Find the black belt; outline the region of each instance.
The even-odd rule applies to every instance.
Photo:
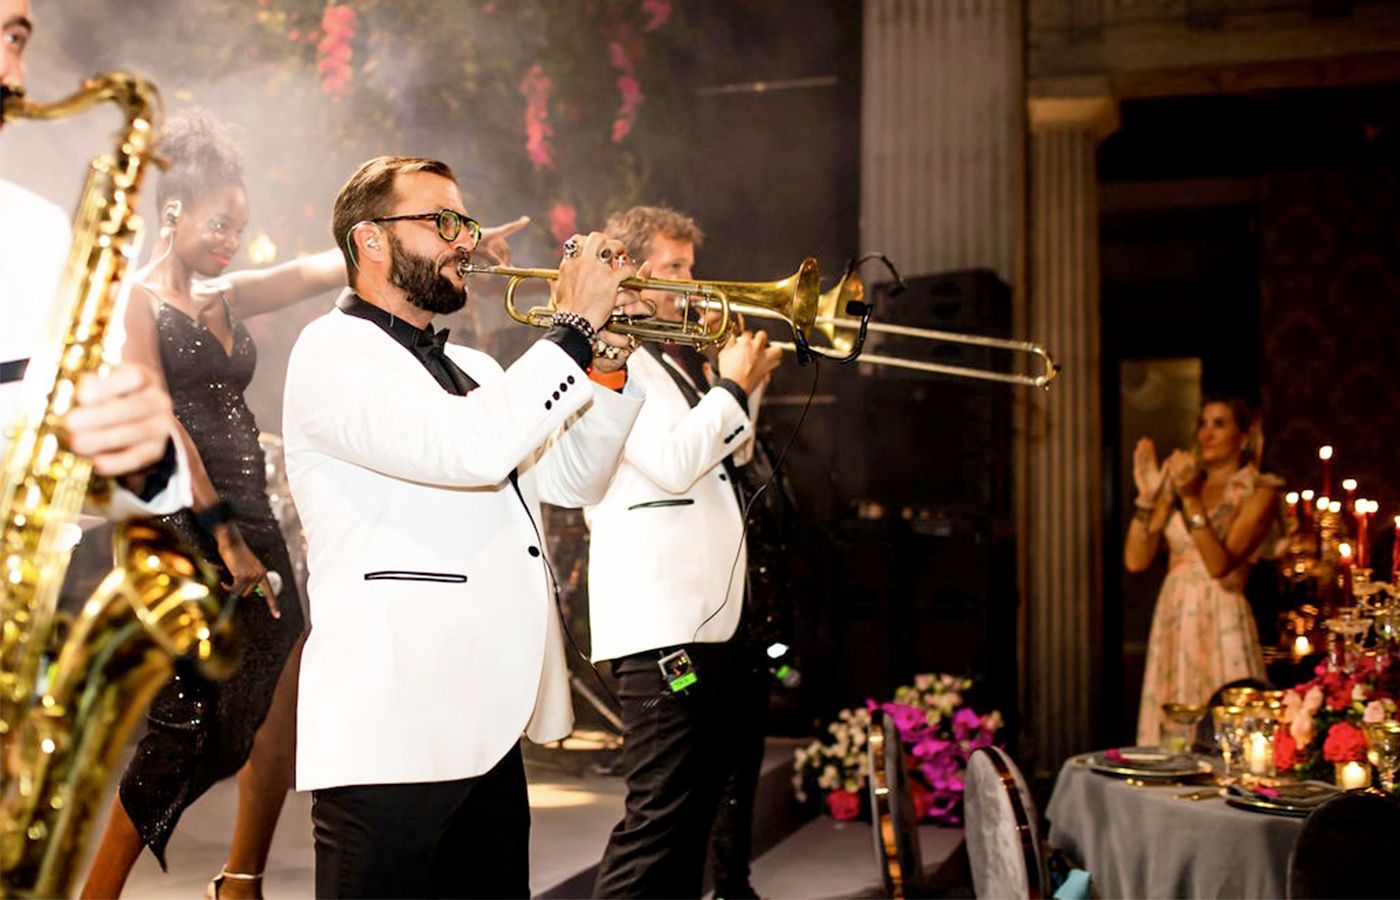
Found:
[[[29,361],[28,359],[21,359],[0,363],[0,384],[23,380]]]

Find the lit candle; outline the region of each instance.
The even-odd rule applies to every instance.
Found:
[[[1331,476],[1331,460],[1335,451],[1331,445],[1325,445],[1319,448],[1318,456],[1321,461],[1322,467],[1323,485],[1322,490],[1324,494],[1330,494],[1332,489]]]
[[[1306,634],[1298,634],[1293,643],[1293,654],[1296,660],[1300,660],[1312,652],[1312,646],[1310,640]]]
[[[1264,734],[1256,732],[1249,735],[1249,741],[1245,753],[1246,766],[1250,774],[1261,776],[1268,774],[1272,753],[1268,737]]]
[[[1352,545],[1348,542],[1343,541],[1338,544],[1338,551],[1340,562],[1342,566],[1349,566],[1352,564],[1353,550]]]
[[[1312,505],[1315,495],[1311,489],[1307,489],[1300,493],[1301,504],[1300,511],[1302,517],[1301,522],[1301,526],[1306,529],[1311,529],[1311,515]]]
[[[1285,499],[1288,509],[1288,516],[1289,520],[1295,528],[1300,526],[1297,508],[1300,497],[1299,493],[1295,491],[1290,491],[1285,495]]]
[[[1392,537],[1392,559],[1391,582],[1394,583],[1400,582],[1400,515],[1395,515],[1394,520],[1395,530]]]
[[[1358,482],[1353,478],[1343,479],[1342,486],[1346,496],[1344,507],[1354,511],[1355,505],[1355,492],[1358,486]]]
[[[1353,507],[1354,517],[1356,524],[1356,547],[1357,565],[1361,568],[1367,568],[1369,559],[1368,518],[1373,509],[1373,501],[1364,498],[1355,501]]]
[[[1370,767],[1357,761],[1351,761],[1339,765],[1337,771],[1338,786],[1346,790],[1358,789],[1368,787],[1370,783]]]

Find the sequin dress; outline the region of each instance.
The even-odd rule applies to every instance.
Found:
[[[193,440],[216,491],[234,509],[234,520],[248,546],[263,564],[281,574],[280,619],[273,618],[264,600],[253,595],[239,601],[233,613],[242,659],[229,679],[212,684],[182,663],[149,708],[146,732],[120,785],[120,799],[143,840],[163,866],[165,846],[183,811],[216,782],[237,773],[250,754],[256,733],[268,711],[280,673],[305,624],[289,555],[266,493],[266,477],[256,424],[243,396],[255,370],[256,350],[247,330],[225,305],[233,334],[232,353],[226,353],[217,337],[189,316],[163,303],[157,315],[161,359],[176,415]],[[219,570],[223,584],[231,581],[213,541],[196,526],[190,512],[186,510],[160,520],[197,546]]]

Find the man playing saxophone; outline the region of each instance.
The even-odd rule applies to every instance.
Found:
[[[118,487],[106,512],[114,516],[141,513],[170,513],[189,503],[189,484],[174,436],[174,423],[170,399],[152,372],[139,365],[121,362],[104,375],[85,379],[79,386],[76,408],[65,419],[70,449],[93,460],[96,474],[116,477]],[[66,261],[71,232],[67,217],[56,206],[13,183],[0,178],[0,323],[0,429],[9,426],[29,358],[35,353]],[[0,83],[8,90],[23,89],[23,54],[34,31],[29,0],[0,0]]]

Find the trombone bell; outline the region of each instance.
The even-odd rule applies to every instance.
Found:
[[[856,361],[945,375],[1047,389],[1059,374],[1060,367],[1046,349],[1037,343],[882,323],[872,319],[865,324],[866,332],[895,335],[930,342],[954,343],[1002,350],[1033,356],[1040,370],[1031,374],[940,363],[932,361],[860,352]],[[863,281],[857,271],[849,270],[838,283],[819,297],[813,331],[824,335],[829,346],[808,346],[810,353],[850,362],[853,349],[860,345],[862,320],[847,316],[851,303],[863,303],[865,294]],[[770,345],[789,351],[798,349],[793,343],[774,342]]]

